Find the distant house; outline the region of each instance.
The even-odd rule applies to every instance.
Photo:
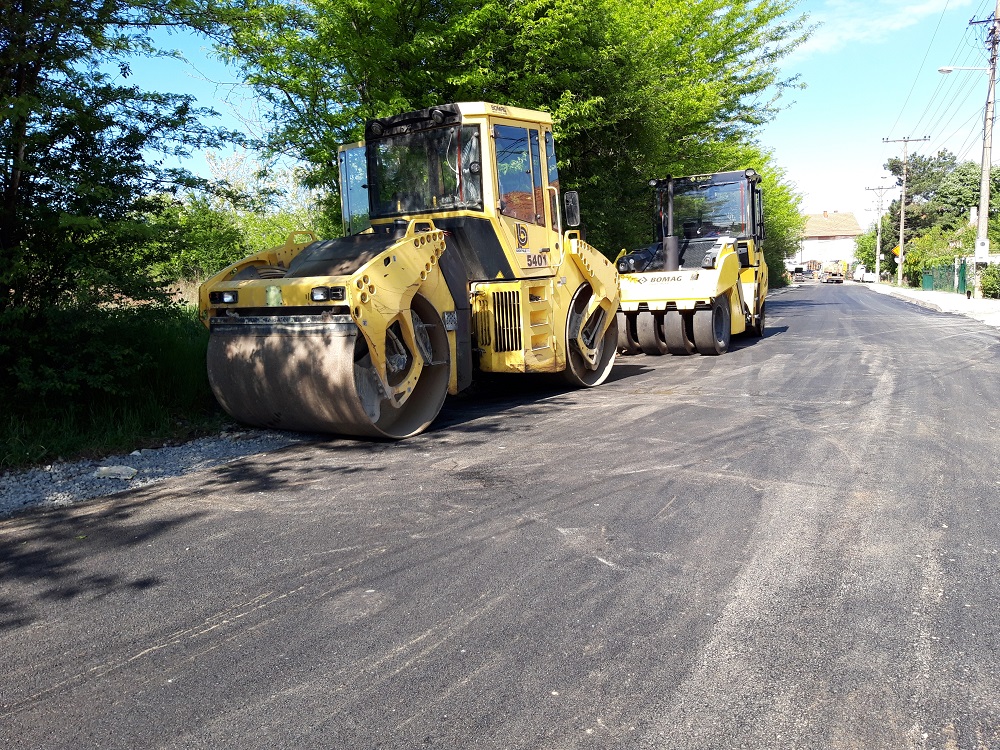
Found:
[[[854,261],[855,238],[863,233],[853,213],[847,212],[824,212],[820,214],[809,214],[805,216],[806,222],[802,237],[800,262],[814,261],[818,264],[829,261]]]

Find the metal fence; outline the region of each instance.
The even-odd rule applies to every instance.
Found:
[[[966,262],[964,258],[959,258],[952,264],[924,270],[922,277],[922,289],[944,291],[966,294],[967,288],[967,275]]]

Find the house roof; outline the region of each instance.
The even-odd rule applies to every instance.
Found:
[[[805,216],[806,220],[803,237],[810,238],[856,236],[864,234],[852,212],[824,212],[820,214],[809,214]]]

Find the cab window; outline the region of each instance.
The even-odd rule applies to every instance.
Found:
[[[535,223],[539,212],[536,208],[534,186],[532,171],[532,158],[527,129],[512,126],[496,125],[494,129],[495,146],[497,153],[497,175],[499,190],[500,213],[520,221]]]
[[[558,200],[559,180],[556,157],[555,153],[553,136],[551,132],[545,132],[546,158],[548,173],[548,185],[555,188],[555,193],[550,193],[550,216],[552,229],[558,230]]]
[[[544,204],[539,138],[539,134],[537,130],[529,130],[530,138],[531,158],[533,181],[533,197],[535,209],[534,223],[545,226]]]

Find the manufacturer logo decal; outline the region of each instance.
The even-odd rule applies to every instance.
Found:
[[[528,235],[526,226],[522,224],[516,224],[516,235],[518,246],[518,248],[523,248],[527,246],[528,240]]]
[[[667,275],[658,275],[654,276],[645,274],[636,274],[630,277],[634,283],[642,284],[647,283],[662,283],[679,282],[685,280],[685,274]],[[697,280],[699,274],[695,273],[690,276],[691,281]]]

